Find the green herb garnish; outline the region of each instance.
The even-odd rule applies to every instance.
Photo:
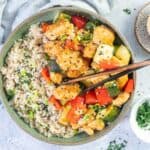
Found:
[[[86,33],[82,33],[77,36],[77,39],[82,43],[87,43],[92,40],[92,34],[89,32],[84,32]]]
[[[120,90],[116,82],[117,81],[113,81],[106,83],[105,86],[107,89],[111,97],[116,97],[120,92]]]
[[[90,106],[88,107],[92,109],[97,113],[104,109],[106,107],[102,106],[98,105],[100,104],[96,104],[94,105],[88,105]]]
[[[34,117],[34,113],[31,109],[28,113],[28,116],[31,121]]]
[[[138,109],[137,113],[136,120],[139,126],[139,127],[143,128],[148,129],[150,130],[150,102],[147,101],[143,103]]]
[[[60,38],[61,41],[65,41],[66,40],[68,36],[66,35],[62,35]]]
[[[108,147],[107,150],[125,150],[126,144],[127,146],[127,142],[125,139],[124,141],[119,143],[115,140],[114,140],[110,142]]]
[[[13,98],[15,95],[15,90],[12,89],[8,89],[6,92],[6,93],[8,100],[14,99]]]
[[[122,10],[124,11],[124,12],[129,15],[131,14],[131,10],[127,8],[126,8]]]
[[[89,21],[89,23],[88,21],[85,27],[86,30],[93,31],[96,26],[93,22]]]

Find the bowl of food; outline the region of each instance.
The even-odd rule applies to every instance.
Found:
[[[109,76],[102,76],[67,85],[61,85],[62,81],[106,70],[112,69],[133,63],[133,56],[130,48],[124,37],[106,20],[100,16],[86,10],[74,7],[57,7],[44,10],[37,14],[29,18],[19,25],[11,34],[3,46],[0,57],[0,68],[1,72],[0,81],[0,92],[1,98],[6,108],[10,115],[21,128],[31,135],[39,139],[50,143],[67,145],[82,144],[94,140],[107,134],[116,124],[120,122],[129,109],[134,90],[135,75],[133,74],[123,76],[113,81],[106,83],[102,86],[97,88],[82,95],[78,94],[84,89],[108,77]]]
[[[137,102],[133,107],[132,112],[131,110],[130,120],[130,124],[132,129],[138,138],[147,143],[150,143],[149,134],[150,136],[150,97],[147,97]]]

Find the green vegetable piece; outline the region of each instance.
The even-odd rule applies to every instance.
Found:
[[[76,129],[73,130],[74,135],[76,135],[80,132]]]
[[[92,40],[92,36],[93,37],[91,33],[89,32],[86,32],[82,33],[78,35],[77,34],[77,38],[81,43],[85,44],[83,43],[87,43]]]
[[[103,23],[99,21],[100,20],[95,19],[91,21],[95,24],[95,26],[101,25],[99,24]]]
[[[46,60],[48,60],[48,62],[50,58],[48,54],[46,52],[45,55],[44,55]]]
[[[115,45],[114,48],[114,56],[119,47],[119,45]]]
[[[68,14],[61,12],[56,19],[55,18],[53,22],[55,22],[61,19],[66,19],[70,21],[71,20],[71,16]]]
[[[13,98],[15,95],[15,90],[12,89],[8,89],[6,92],[6,93],[8,100],[14,99]]]
[[[28,116],[31,121],[34,117],[34,113],[31,109],[28,113]]]
[[[93,22],[89,21],[89,23],[88,21],[85,27],[86,30],[93,31],[96,26]]]
[[[144,128],[150,130],[150,102],[147,101],[143,103],[138,109],[137,113],[136,120],[139,126],[139,127]]]
[[[85,83],[79,82],[79,85],[82,92],[86,87],[84,84]]]
[[[49,61],[50,71],[52,72],[56,72],[60,73],[61,71],[60,67],[59,66],[56,62],[56,60],[52,59],[50,60]]]
[[[71,16],[68,14],[64,13],[60,13],[59,18],[60,19],[66,19],[70,21],[71,20]]]
[[[97,113],[104,109],[106,107],[102,106],[98,105],[100,104],[96,104],[94,105],[88,105],[90,106],[88,107],[92,109]]]
[[[120,111],[121,110],[117,107],[113,105],[109,105],[109,106],[101,111],[100,112],[98,115],[98,117],[102,118],[103,120],[107,122],[111,122],[115,120],[118,115]]]
[[[31,80],[30,79],[32,76],[33,75],[29,73],[24,69],[22,69],[19,73],[19,75],[21,83],[23,83],[30,84]]]
[[[116,97],[118,94],[119,96],[120,90],[116,82],[117,81],[112,81],[107,83],[106,82],[105,86],[107,89],[111,97]]]
[[[67,35],[62,35],[60,38],[61,41],[65,41],[67,39]]]

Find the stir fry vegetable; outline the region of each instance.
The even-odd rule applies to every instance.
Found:
[[[42,77],[46,80],[44,81],[47,81],[49,84],[51,80],[50,77],[49,71],[47,67],[46,67],[42,69],[41,73]]]
[[[121,43],[119,44],[115,42],[117,38],[113,30],[105,25],[100,24],[100,22],[96,20],[90,20],[83,16],[75,15],[70,15],[66,13],[61,12],[53,22],[53,24],[41,24],[42,31],[44,32],[45,37],[49,40],[44,46],[45,52],[49,57],[49,68],[43,68],[42,73],[41,73],[43,77],[47,82],[52,81],[55,85],[61,83],[64,79],[73,78],[101,71],[113,69],[129,64],[131,59],[131,55],[129,50]],[[53,96],[50,96],[49,103],[54,105],[57,111],[59,111],[60,115],[58,119],[59,123],[65,126],[70,126],[77,131],[83,131],[90,135],[93,135],[95,130],[99,131],[104,129],[108,124],[116,119],[120,112],[122,107],[128,100],[130,96],[134,89],[134,81],[132,78],[128,79],[128,74],[113,81],[105,83],[104,85],[88,92],[82,95],[80,95],[85,87],[87,87],[104,79],[108,78],[108,76],[102,76],[82,81],[78,83],[67,85],[62,85],[58,86],[54,89]]]

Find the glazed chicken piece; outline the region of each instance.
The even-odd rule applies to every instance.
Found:
[[[67,49],[63,50],[59,55],[59,56],[56,61],[57,61],[58,64],[61,68],[63,70],[67,73],[67,76],[73,78],[73,77],[77,77],[79,76],[88,70],[88,61],[87,61],[83,58],[79,55],[81,55],[79,51],[74,51]]]
[[[45,36],[50,40],[56,40],[57,38],[63,36],[61,35],[66,35],[69,37],[67,38],[73,39],[75,35],[74,28],[73,24],[69,22],[69,21],[65,19],[62,19],[58,21],[54,24],[49,25],[47,31],[45,32]]]
[[[60,101],[62,105],[66,104],[69,100],[71,100],[77,96],[80,92],[81,91],[80,86],[79,84],[72,84],[68,85],[63,85],[58,87],[54,90],[53,94],[56,98],[56,99],[60,100]]]
[[[96,51],[97,47],[97,45],[92,42],[91,42],[87,44],[83,51],[83,57],[88,58],[93,58],[94,55]]]
[[[93,37],[93,42],[97,44],[103,43],[104,44],[112,45],[115,39],[115,35],[113,31],[109,28],[103,25],[99,25],[101,26],[97,26],[94,30]]]
[[[55,57],[59,56],[60,52],[64,51],[63,50],[62,46],[61,48],[61,43],[58,41],[53,42],[55,41],[49,41],[48,43],[44,44],[44,49],[45,53],[47,53],[50,57],[57,58]]]
[[[103,75],[101,76],[95,77],[81,81],[88,87],[101,81],[109,77],[108,75]]]

